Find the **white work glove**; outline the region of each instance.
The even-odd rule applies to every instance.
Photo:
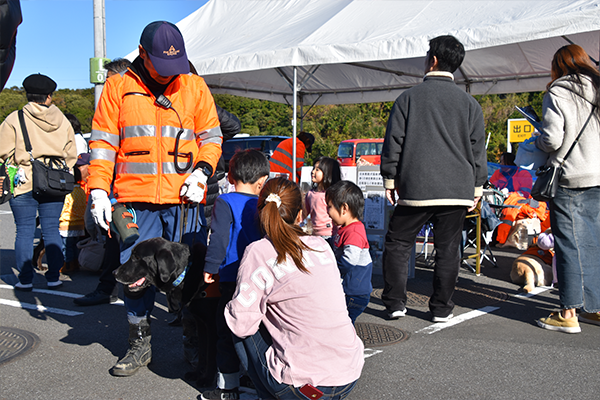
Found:
[[[206,185],[208,178],[206,174],[202,170],[198,169],[188,176],[185,181],[180,190],[180,196],[184,197],[184,199],[192,203],[200,203],[204,198],[205,193]]]
[[[90,193],[92,198],[91,213],[93,217],[96,224],[107,231],[109,230],[109,224],[112,220],[112,216],[111,203],[108,197],[107,192],[101,189],[93,189]]]

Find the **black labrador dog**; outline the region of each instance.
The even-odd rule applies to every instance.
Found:
[[[177,313],[184,307],[184,352],[186,357],[196,368],[196,372],[186,374],[186,380],[194,380],[199,387],[211,386],[216,376],[216,326],[215,321],[218,298],[205,298],[207,285],[204,281],[204,266],[207,247],[200,243],[194,244],[191,253],[188,245],[172,242],[159,237],[143,241],[135,246],[129,260],[113,272],[117,281],[123,284],[126,295],[131,298],[141,298],[147,289],[152,285],[165,293],[170,312]],[[190,343],[195,349],[189,349]]]
[[[200,243],[196,243],[191,254],[188,245],[169,241],[160,237],[156,237],[138,243],[133,249],[129,260],[116,269],[113,273],[117,281],[123,284],[126,295],[131,298],[141,298],[147,288],[153,285],[166,294],[170,312],[178,312],[183,305],[187,305],[192,299],[202,297],[202,292],[207,286],[204,282],[203,274],[206,246]]]

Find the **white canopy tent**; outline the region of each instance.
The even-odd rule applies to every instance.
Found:
[[[543,90],[549,80],[550,62],[555,50],[568,43],[563,36],[584,47],[593,58],[598,59],[600,50],[600,1],[546,0],[455,1],[357,0],[212,0],[178,24],[185,38],[189,58],[215,93],[226,93],[280,102],[293,102],[293,69],[297,67],[299,100],[305,104],[346,104],[394,100],[402,91],[421,82],[428,39],[445,34],[455,35],[465,46],[467,53],[464,63],[455,74],[457,83],[473,94],[523,92]]]
[[[188,56],[214,93],[225,93],[285,103],[294,105],[294,137],[296,133],[296,101],[302,105],[367,103],[394,100],[401,92],[421,82],[428,40],[439,35],[452,34],[463,43],[467,52],[464,64],[455,73],[456,83],[472,94],[492,94],[543,90],[550,79],[550,61],[555,51],[570,40],[580,45],[595,59],[600,58],[600,0],[503,0],[497,1],[433,0],[210,0],[207,4],[178,23],[185,39]]]

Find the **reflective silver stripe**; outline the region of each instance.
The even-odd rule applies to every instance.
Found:
[[[221,129],[220,126],[218,127],[212,128],[207,130],[196,133],[196,135],[200,140],[204,142],[206,141],[208,142],[221,143],[222,135]],[[214,140],[214,139],[218,139],[219,140]]]
[[[174,163],[172,162],[164,162],[166,163],[162,163],[162,170],[163,174],[177,174]],[[178,163],[179,168],[184,168],[187,164],[183,161],[185,160],[184,158],[180,158],[180,160],[179,165]],[[194,170],[194,165],[192,165],[184,172],[186,173],[190,173]]]
[[[125,163],[117,163],[116,168],[117,174],[157,174],[157,167],[155,163],[136,163],[129,162]]]
[[[291,171],[290,166],[278,160],[271,158],[270,161],[272,163],[279,166],[280,167],[291,173]]]
[[[155,126],[151,125],[138,125],[136,126],[129,126],[122,129],[122,135],[123,139],[131,138],[136,137],[154,137],[156,131]]]
[[[291,161],[292,157],[291,154],[285,150],[277,148],[276,148],[274,152],[279,152],[290,159]],[[296,161],[297,163],[300,162],[304,163],[304,158],[296,158]]]
[[[92,130],[90,138],[91,141],[101,140],[105,141],[111,145],[117,147],[118,147],[120,143],[120,139],[119,135],[110,134],[110,133],[98,130]]]
[[[161,128],[161,136],[164,137],[176,138],[180,128],[175,127],[171,126],[165,126]],[[195,139],[195,137],[193,131],[189,129],[184,129],[183,132],[180,137],[180,140],[186,140],[191,141]]]
[[[215,143],[219,145],[221,145],[222,141],[221,137],[212,137],[214,138],[203,139],[201,143],[201,147],[206,144],[209,143]]]
[[[109,161],[114,163],[116,160],[116,152],[112,150],[99,148],[94,148],[96,149],[91,149],[91,160],[104,160]]]
[[[292,157],[292,155],[287,151],[280,148],[276,148],[273,153],[278,152],[291,159]]]

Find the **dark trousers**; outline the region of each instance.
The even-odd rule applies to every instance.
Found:
[[[120,261],[120,246],[119,242],[115,236],[111,237],[113,238],[107,237],[105,243],[105,251],[102,263],[102,272],[99,278],[99,282],[97,289],[105,293],[111,294],[113,291],[117,283],[113,273],[121,264]]]
[[[460,247],[462,230],[467,208],[463,206],[442,206],[420,207],[396,206],[386,235],[385,248],[383,255],[383,266],[384,288],[381,300],[389,311],[405,310],[407,298],[407,281],[410,255],[418,233],[424,224],[429,221],[433,223],[435,262],[433,281],[433,293],[429,302],[429,308],[434,316],[445,317],[452,312],[454,304],[451,300],[457,280],[460,266]]]
[[[226,322],[224,314],[226,304],[232,300],[236,287],[236,282],[219,282],[219,288],[221,295],[217,309],[216,319],[217,333],[217,364],[219,371],[223,374],[230,374],[239,372],[239,366],[240,362],[235,348],[233,342],[233,335]]]

